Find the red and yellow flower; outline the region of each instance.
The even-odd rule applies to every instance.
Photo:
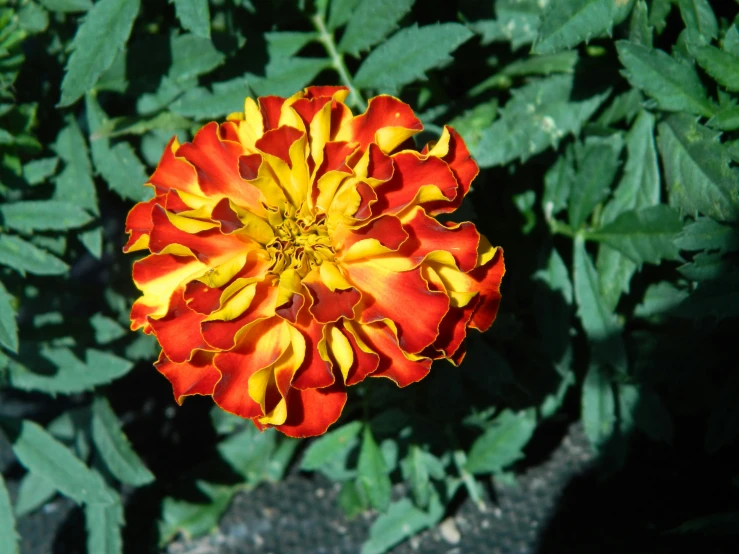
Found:
[[[460,136],[450,127],[445,127],[439,141],[417,152],[411,137],[423,128],[409,106],[390,95],[372,98],[365,113],[355,117],[343,102],[348,92],[344,87],[311,87],[287,99],[271,96],[246,100],[243,113],[232,114],[225,123],[208,123],[186,144],[172,138],[147,186],[154,187],[155,198],[136,205],[128,215],[126,252],[146,249],[151,253],[133,264],[133,278],[142,295],[131,309],[132,329],[155,335],[163,350],[155,367],[171,381],[178,403],[189,395],[210,395],[223,410],[252,420],[259,428],[274,427],[292,437],[319,435],[338,419],[346,401],[346,388],[370,377],[385,377],[404,387],[426,377],[433,360],[443,358],[458,364],[464,355],[463,341],[468,327],[484,331],[494,322],[500,301],[499,287],[504,271],[503,252],[489,243],[471,223],[442,224],[434,216],[456,210],[479,171]]]

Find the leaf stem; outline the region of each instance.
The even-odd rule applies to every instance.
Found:
[[[363,111],[366,110],[367,105],[361,94],[354,85],[348,70],[344,62],[343,56],[338,51],[334,39],[333,34],[327,30],[323,14],[317,13],[310,18],[319,35],[319,40],[323,44],[330,59],[333,67],[338,74],[342,83],[349,89],[350,93],[349,97],[352,104]]]

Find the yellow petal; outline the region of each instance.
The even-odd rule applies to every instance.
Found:
[[[175,214],[169,211],[165,211],[167,217],[172,224],[177,228],[187,233],[193,234],[218,227],[218,223],[211,221],[203,221],[198,219],[194,219]]]
[[[339,268],[335,263],[327,262],[320,265],[320,277],[322,282],[333,292],[337,290],[345,290],[353,287],[350,283],[349,283],[341,272]]]
[[[334,359],[338,365],[345,383],[354,360],[354,355],[351,344],[344,334],[336,326],[331,326],[330,332],[326,336],[328,348],[331,352]]]
[[[300,294],[301,290],[301,278],[299,274],[296,270],[288,268],[281,273],[279,278],[278,293],[276,306],[279,307],[291,300],[295,294]]]

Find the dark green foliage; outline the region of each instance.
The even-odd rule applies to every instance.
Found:
[[[88,553],[151,552],[178,536],[193,537],[213,531],[235,494],[282,480],[288,470],[318,473],[340,484],[339,504],[349,519],[370,509],[378,512],[362,552],[379,554],[423,530],[437,525],[464,494],[484,509],[486,481],[510,483],[540,443],[539,429],[553,420],[579,420],[606,477],[627,462],[632,441],[665,449],[702,451],[736,473],[739,430],[739,382],[734,344],[739,313],[739,33],[736,2],[700,0],[492,0],[477,2],[390,0],[324,0],[293,2],[217,0],[0,0],[0,427],[18,463],[0,479],[0,553],[19,552],[16,521],[63,494],[81,506]],[[143,186],[173,134],[186,142],[203,123],[243,110],[245,96],[289,95],[310,84],[349,86],[348,104],[359,113],[374,94],[395,94],[414,108],[426,127],[417,144],[437,138],[446,123],[457,128],[482,170],[454,220],[472,220],[492,242],[505,248],[507,270],[498,320],[487,334],[469,333],[466,360],[457,368],[438,362],[427,379],[402,391],[382,378],[367,388],[353,386],[343,417],[324,435],[304,444],[270,430],[261,433],[235,416],[213,409],[212,426],[197,399],[171,414],[173,399],[152,366],[158,352],[153,338],[128,332],[128,310],[137,293],[130,281],[131,261],[120,254],[125,216],[133,203],[151,198],[153,190]],[[729,534],[737,531],[737,508],[721,504],[659,530],[687,534]],[[5,410],[5,398],[22,399],[43,415],[36,422]]]

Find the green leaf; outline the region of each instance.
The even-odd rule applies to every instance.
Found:
[[[617,9],[616,3],[612,0],[561,0],[552,3],[550,9],[544,14],[537,39],[533,47],[533,51],[538,54],[548,54],[571,48],[582,42],[607,32],[612,28]]]
[[[65,446],[54,438],[39,425],[29,420],[22,420],[18,426],[13,428],[2,427],[11,440],[13,450],[20,463],[30,471],[54,485],[61,493],[79,503],[89,503],[112,504],[114,500],[101,477],[91,470]]]
[[[677,288],[673,285],[667,282],[661,282],[649,286],[644,294],[642,301],[634,310],[634,315],[637,317],[648,318],[656,316],[667,315],[680,305],[688,296],[686,292]]]
[[[732,512],[721,512],[708,515],[687,520],[677,527],[666,532],[673,533],[689,534],[694,533],[710,537],[732,536],[736,535],[739,528],[739,512],[736,511]]]
[[[452,61],[451,53],[472,37],[472,33],[463,25],[456,23],[440,23],[421,27],[415,25],[402,29],[385,42],[373,50],[360,66],[355,76],[355,85],[362,88],[369,88],[393,92],[405,85],[417,80],[426,78],[425,72]]]
[[[698,212],[722,221],[736,221],[739,217],[739,189],[736,185],[739,173],[736,169],[730,167],[731,158],[718,139],[719,133],[714,132],[699,124],[690,116],[683,114],[671,116],[658,125],[658,144],[663,163],[665,178],[670,195],[670,203],[690,214]]]
[[[640,44],[649,48],[653,48],[653,28],[649,24],[647,3],[643,0],[638,0],[634,5],[629,26],[629,41],[633,43]]]
[[[176,82],[182,82],[209,72],[223,63],[226,56],[214,46],[211,40],[190,33],[182,35],[172,35],[170,42],[170,46],[172,54],[172,63],[169,73],[169,77]]]
[[[715,129],[723,131],[732,131],[739,130],[739,106],[735,106],[723,110],[719,112],[707,121],[706,125]]]
[[[19,554],[19,537],[16,531],[16,524],[9,495],[2,475],[0,472],[0,551],[9,554]]]
[[[337,500],[347,519],[351,520],[369,507],[367,504],[366,499],[363,497],[354,481],[343,481],[341,489]]]
[[[718,264],[714,268],[714,275],[700,283],[687,300],[681,305],[680,314],[693,319],[710,318],[716,321],[739,316],[739,276],[734,267]]]
[[[99,214],[95,185],[92,176],[92,168],[89,157],[87,145],[80,129],[75,119],[70,119],[68,124],[59,133],[56,140],[55,149],[65,163],[65,167],[59,175],[54,178],[56,190],[53,198],[68,202],[90,210],[95,215]]]
[[[501,111],[500,118],[486,130],[473,154],[481,167],[488,167],[506,164],[517,159],[524,161],[552,146],[556,147],[567,134],[578,134],[582,126],[608,96],[608,92],[577,102],[569,102],[573,86],[573,77],[569,75],[554,75],[545,79],[538,80],[512,91],[512,97]]]
[[[289,96],[311,83],[320,72],[331,66],[330,60],[325,58],[279,57],[270,61],[265,68],[265,77],[250,74],[246,75],[251,89],[259,96],[268,95],[276,95]]]
[[[384,457],[373,436],[369,426],[364,426],[363,438],[359,456],[357,470],[358,470],[357,483],[363,490],[372,506],[381,512],[386,512],[390,503],[391,483]]]
[[[125,336],[128,335],[128,330],[123,327],[116,321],[97,312],[90,320],[90,323],[94,330],[95,334],[95,341],[99,344],[107,344]]]
[[[208,5],[208,0],[174,0],[176,14],[183,28],[192,32],[196,35],[205,38],[210,38],[210,15]]]
[[[89,10],[93,5],[92,0],[39,0],[41,4],[49,10],[65,13],[85,11]]]
[[[99,226],[79,233],[78,237],[80,241],[92,256],[99,260],[101,258],[102,254],[103,233],[102,226]]]
[[[271,482],[276,483],[282,480],[294,456],[295,451],[302,441],[287,437],[283,437],[278,440],[278,446],[271,455],[265,473],[267,479]]]
[[[163,545],[170,541],[178,532],[183,534],[188,539],[209,533],[216,527],[221,516],[228,506],[237,489],[232,486],[216,485],[200,481],[195,483],[199,491],[208,499],[202,503],[196,503],[167,497],[162,501],[161,518],[159,525],[160,544]]]
[[[46,30],[49,24],[49,16],[48,12],[37,4],[32,2],[31,2],[24,5],[18,13],[18,21],[20,28],[32,34],[40,33]]]
[[[218,443],[217,449],[220,455],[233,469],[244,477],[250,486],[255,486],[267,478],[267,466],[275,447],[276,437],[274,431],[259,432],[251,424],[243,430]]]
[[[621,329],[614,314],[607,307],[600,293],[597,273],[587,252],[583,238],[577,235],[574,245],[574,258],[573,267],[575,297],[578,307],[578,313],[585,331],[591,343],[593,358],[602,364],[609,364],[621,373],[626,370],[627,362]]]
[[[662,110],[684,112],[709,117],[715,114],[716,106],[707,98],[705,90],[694,68],[674,59],[664,51],[657,49],[651,49],[641,45],[626,41],[617,41],[616,45],[620,61],[626,69],[625,75],[631,84],[655,99]]]
[[[682,18],[686,26],[689,41],[696,42],[710,43],[712,39],[716,38],[718,34],[718,24],[714,13],[708,0],[678,0],[679,5]]]
[[[268,32],[263,35],[267,43],[267,49],[270,59],[282,57],[289,57],[295,55],[305,46],[311,42],[318,40],[320,35],[315,32],[298,32],[285,31],[281,32]]]
[[[679,249],[692,251],[705,250],[718,250],[721,252],[727,252],[739,250],[739,230],[733,227],[723,225],[710,218],[700,217],[694,221],[686,224],[682,231],[675,240],[675,244]]]
[[[709,282],[719,279],[723,275],[733,271],[733,267],[727,259],[719,252],[701,252],[694,256],[692,262],[679,266],[677,269],[683,276],[692,281]]]
[[[18,332],[16,319],[17,315],[15,304],[15,300],[0,281],[0,345],[17,354],[19,345],[18,338]]]
[[[105,180],[111,189],[122,197],[136,202],[145,201],[152,197],[152,188],[143,186],[148,180],[148,176],[144,166],[128,142],[120,142],[111,148],[109,139],[96,135],[108,124],[107,116],[102,110],[93,95],[87,95],[85,99],[86,111],[91,138],[90,142],[93,161],[97,171]]]
[[[28,472],[21,479],[15,506],[15,512],[18,517],[31,513],[43,505],[56,495],[57,489],[50,482],[34,473]]]
[[[576,50],[572,50],[548,55],[534,56],[518,60],[509,64],[503,69],[501,73],[508,76],[543,75],[549,75],[553,73],[573,73],[579,58],[579,54]]]
[[[517,412],[506,409],[499,414],[481,436],[476,439],[470,449],[466,465],[466,470],[474,474],[499,472],[523,457],[523,449],[529,441],[536,426],[536,418],[533,410]]]
[[[96,397],[92,405],[92,438],[98,452],[113,476],[123,483],[138,487],[152,482],[155,478],[138,456],[131,446],[122,430],[117,417],[107,400],[103,397]]]
[[[622,213],[612,222],[594,231],[586,232],[586,238],[602,242],[619,251],[634,262],[640,264],[645,262],[657,264],[664,259],[669,260],[679,260],[678,248],[673,244],[675,239],[682,229],[681,218],[677,211],[665,205],[657,205],[640,210],[635,210]]]
[[[602,112],[596,121],[598,125],[611,126],[624,120],[630,124],[641,110],[641,105],[643,101],[642,95],[638,89],[631,88],[626,92],[616,96],[613,100]]]
[[[110,504],[86,504],[85,509],[85,515],[87,535],[87,552],[98,554],[121,554],[123,550],[122,528],[124,521],[123,507],[118,493],[108,489],[109,494],[116,500]]]
[[[55,157],[50,157],[30,161],[23,166],[23,178],[31,185],[36,185],[44,183],[45,181],[55,173],[58,166],[59,158]]]
[[[92,349],[86,349],[86,362],[82,362],[68,348],[59,347],[42,349],[40,354],[58,369],[54,374],[37,373],[26,367],[16,362],[11,362],[8,368],[8,374],[12,385],[16,388],[23,390],[36,390],[52,394],[71,394],[90,390],[100,385],[108,383],[124,375],[133,367],[133,363],[109,353]]]
[[[433,493],[428,511],[424,511],[414,506],[410,499],[404,498],[391,504],[386,513],[380,515],[371,526],[369,533],[369,538],[363,545],[361,554],[382,554],[386,552],[393,546],[423,530],[432,527],[441,520],[444,514],[444,508],[439,499],[438,494]]]
[[[34,231],[49,231],[53,230],[60,231],[84,226],[93,219],[91,215],[81,208],[71,203],[52,200],[30,200],[0,205],[0,215],[2,215],[4,225],[9,228],[22,233],[30,234]]]
[[[572,184],[575,179],[575,172],[573,159],[574,155],[574,151],[568,147],[565,153],[559,156],[556,161],[547,171],[544,176],[544,192],[542,198],[542,208],[547,217],[551,217],[559,212],[567,206],[571,190]]]
[[[311,471],[319,468],[356,443],[355,439],[363,427],[361,421],[354,421],[337,429],[331,431],[312,441],[306,450],[300,466],[302,470]]]
[[[359,5],[360,0],[333,0],[330,4],[330,11],[327,26],[329,31],[333,31],[347,23],[355,13],[358,3]]]
[[[0,264],[8,266],[16,270],[23,275],[27,272],[38,275],[60,275],[66,273],[69,268],[65,263],[53,255],[16,236],[2,234],[0,238]]]
[[[739,56],[739,26],[736,22],[731,25],[725,33],[721,43],[723,50],[735,56]]]
[[[596,364],[592,363],[589,368],[583,383],[581,403],[581,416],[586,436],[595,451],[600,452],[615,430],[616,418],[616,405],[611,384],[600,367]]]
[[[690,48],[690,52],[694,55],[697,62],[702,68],[722,86],[731,92],[735,92],[739,91],[739,57],[723,51],[713,46],[698,46]]]
[[[533,43],[537,36],[544,4],[536,0],[497,0],[495,6],[496,20],[490,20],[478,21],[469,25],[474,32],[482,35],[482,45],[495,41],[509,41],[514,51],[524,45]]]
[[[415,0],[361,0],[350,18],[338,46],[338,50],[359,57],[360,53],[381,42],[392,32],[396,30],[399,22],[412,8]]]
[[[605,199],[618,169],[620,153],[623,147],[623,140],[620,134],[615,134],[608,137],[588,137],[582,145],[576,144],[575,154],[578,168],[569,198],[568,213],[570,224],[573,229],[578,229],[583,226],[595,207]]]
[[[195,119],[208,119],[212,120],[220,118],[234,112],[239,112],[243,110],[244,100],[248,92],[247,79],[240,77],[228,81],[212,83],[212,92],[202,86],[187,91],[169,106],[172,111],[185,117]]]
[[[72,44],[73,51],[68,61],[61,87],[62,94],[58,106],[70,106],[84,94],[92,89],[100,76],[111,66],[116,56],[128,39],[140,6],[139,0],[101,0],[95,3],[78,29]]]

